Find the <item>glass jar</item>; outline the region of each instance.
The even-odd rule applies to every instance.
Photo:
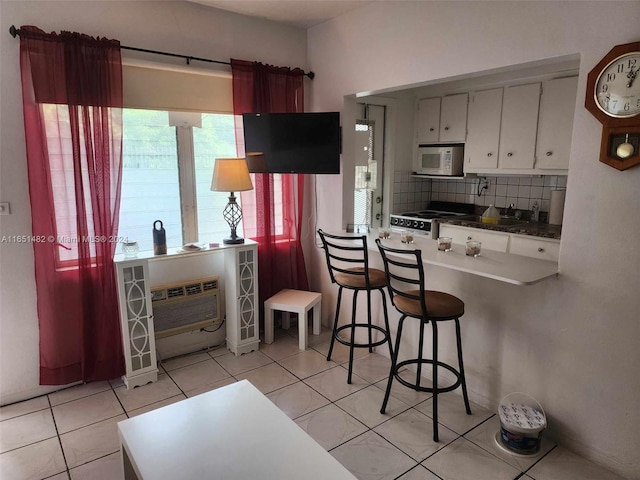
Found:
[[[133,242],[122,242],[122,250],[125,257],[134,257],[138,255],[139,249],[138,243],[135,241],[131,241]]]
[[[452,238],[450,237],[438,237],[437,241],[438,243],[438,250],[441,251],[448,252],[452,250]]]
[[[471,256],[476,257],[480,256],[481,248],[481,242],[477,241],[467,241],[466,244],[466,250],[465,252],[467,256]]]

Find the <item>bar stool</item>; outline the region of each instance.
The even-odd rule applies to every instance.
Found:
[[[351,384],[354,348],[368,348],[370,353],[374,347],[387,343],[391,354],[392,350],[385,293],[386,281],[384,271],[368,267],[368,253],[366,236],[342,236],[325,233],[319,228],[318,233],[322,241],[331,281],[339,286],[336,311],[332,337],[327,357],[330,361],[335,340],[350,348],[347,384]],[[352,318],[351,323],[338,327],[339,315],[343,289],[353,290]],[[371,292],[375,290],[380,291],[382,298],[385,328],[371,324]],[[360,291],[366,291],[367,297],[367,323],[356,322],[356,312],[357,296]],[[355,343],[355,333],[358,328],[367,330],[368,336],[368,343]],[[350,337],[347,341],[339,335],[344,330],[349,330]],[[382,339],[373,341],[373,331],[379,331],[382,335]]]
[[[383,260],[389,293],[392,303],[401,315],[399,322],[395,346],[393,351],[391,367],[381,413],[385,412],[394,378],[402,384],[416,391],[433,393],[433,440],[438,442],[438,393],[453,391],[461,385],[466,413],[472,415],[467,392],[463,362],[459,319],[464,313],[464,302],[452,295],[437,291],[425,290],[425,276],[420,250],[397,249],[383,246],[380,240],[375,239]],[[459,370],[438,360],[438,322],[453,320],[455,324]],[[408,318],[414,318],[421,322],[419,338],[418,357],[398,362],[398,356],[404,321]],[[424,327],[429,322],[432,327],[432,359],[423,359]],[[455,375],[456,381],[445,387],[438,387],[438,367],[444,368]],[[400,377],[399,372],[402,367],[416,363],[417,368],[416,381],[412,383]],[[423,363],[432,365],[432,387],[421,386],[421,372]],[[406,290],[400,288],[408,284],[418,286],[418,289]]]

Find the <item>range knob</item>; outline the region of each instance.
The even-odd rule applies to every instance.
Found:
[[[398,219],[394,217],[392,217],[390,221],[391,225],[397,225],[398,223]]]
[[[414,220],[413,222],[413,226],[414,228],[418,228],[419,222],[420,221]]]
[[[420,221],[419,228],[422,230],[426,229],[425,228],[425,223],[424,221]]]

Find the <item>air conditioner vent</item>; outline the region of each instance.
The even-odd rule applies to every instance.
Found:
[[[201,282],[197,283],[186,285],[184,287],[186,291],[186,295],[189,296],[200,294],[204,291],[203,286]]]

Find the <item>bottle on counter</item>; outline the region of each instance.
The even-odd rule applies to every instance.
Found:
[[[481,220],[482,218],[482,223],[494,224],[498,224],[500,219],[500,214],[498,210],[491,204],[487,209],[482,215]]]

